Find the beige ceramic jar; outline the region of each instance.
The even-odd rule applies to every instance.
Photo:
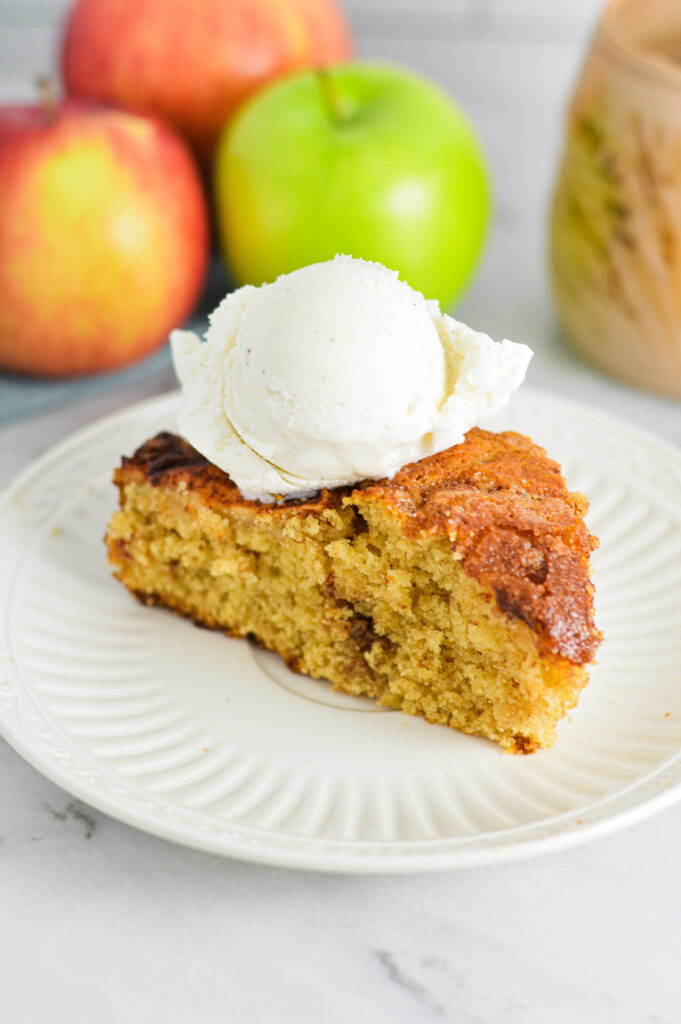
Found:
[[[551,226],[551,268],[559,313],[572,340],[593,361],[608,372],[644,387],[681,398],[681,0],[612,0],[605,9],[569,108],[565,148],[554,195]]]

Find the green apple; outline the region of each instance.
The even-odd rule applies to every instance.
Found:
[[[214,181],[218,230],[225,257],[238,283],[260,284],[307,264],[330,259],[338,252],[380,262],[397,271],[409,284],[447,308],[458,297],[469,278],[481,250],[490,205],[487,169],[482,149],[467,119],[451,99],[426,79],[396,67],[366,63],[354,63],[297,74],[264,89],[247,103],[222,133],[215,156]]]

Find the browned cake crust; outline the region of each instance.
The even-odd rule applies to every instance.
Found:
[[[494,590],[500,609],[526,623],[537,637],[540,651],[561,656],[577,666],[592,662],[601,638],[593,619],[593,590],[589,577],[589,555],[597,545],[582,519],[588,504],[583,496],[568,491],[558,464],[528,438],[513,432],[494,433],[476,428],[468,432],[464,443],[403,468],[391,480],[367,481],[353,490],[362,492],[363,503],[377,503],[400,517],[407,535],[448,535],[466,573]],[[154,486],[183,486],[200,494],[202,501],[214,509],[241,506],[263,516],[288,516],[293,511],[320,517],[325,510],[340,508],[353,491],[349,488],[322,490],[310,499],[264,504],[245,500],[227,474],[215,467],[177,435],[164,431],[141,446],[131,458],[124,458],[113,479],[122,490],[131,478],[142,479]]]

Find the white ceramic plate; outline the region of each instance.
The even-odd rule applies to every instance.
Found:
[[[27,760],[66,790],[127,823],[204,850],[261,862],[319,870],[388,872],[440,869],[504,860],[565,847],[641,819],[681,797],[681,453],[627,423],[545,393],[523,389],[493,426],[528,432],[562,462],[571,488],[585,491],[591,499],[590,526],[603,542],[594,559],[598,624],[606,635],[597,666],[572,718],[561,723],[555,748],[527,757],[504,754],[492,744],[394,712],[378,712],[370,702],[333,693],[327,684],[290,674],[277,657],[194,626],[164,611],[141,607],[109,574],[102,538],[117,496],[110,481],[112,468],[148,436],[174,425],[178,396],[168,395],[130,408],[82,431],[43,456],[10,487],[0,502],[0,731]]]

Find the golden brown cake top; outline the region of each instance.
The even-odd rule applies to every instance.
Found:
[[[143,444],[116,472],[114,479],[121,488],[131,476],[142,477],[153,485],[176,486],[181,482],[212,507],[244,507],[263,515],[285,516],[295,511],[316,514],[341,505],[344,499],[379,505],[399,517],[406,533],[416,536],[447,536],[466,573],[494,589],[500,608],[526,622],[538,636],[543,653],[556,653],[579,665],[592,660],[601,638],[593,622],[593,590],[589,578],[589,555],[597,543],[582,520],[588,504],[583,496],[568,491],[558,464],[528,438],[513,432],[495,433],[473,428],[462,444],[406,466],[389,480],[367,481],[353,488],[325,489],[308,500],[288,500],[276,505],[245,500],[227,474],[209,462],[182,439],[166,431]]]

